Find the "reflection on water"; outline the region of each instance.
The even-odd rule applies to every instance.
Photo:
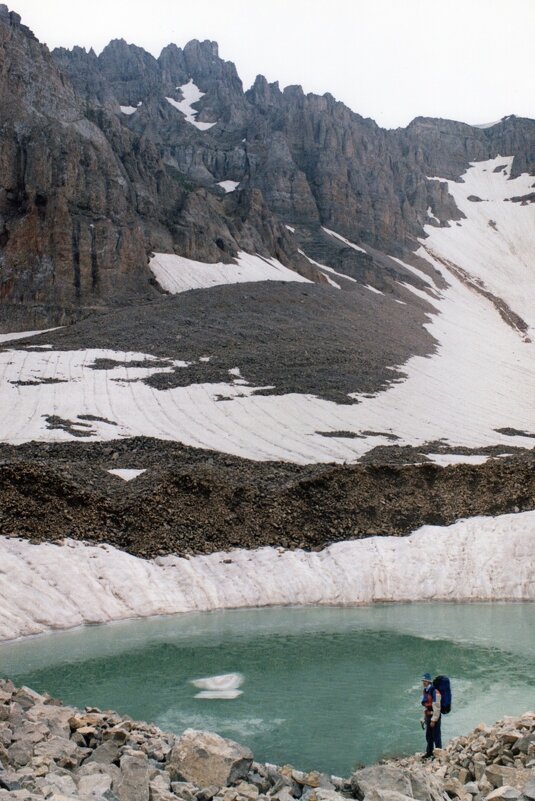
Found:
[[[521,713],[534,702],[535,608],[532,604],[412,604],[349,608],[310,608],[258,609],[195,614],[94,627],[34,638],[0,647],[0,671],[41,691],[47,690],[68,703],[113,708],[132,717],[156,722],[161,728],[179,732],[188,727],[213,730],[251,746],[257,759],[347,775],[355,764],[369,763],[387,755],[410,753],[424,747],[419,723],[419,677],[423,671],[448,673],[453,679],[454,710],[443,722],[445,737],[463,733],[482,721],[491,722],[505,714]],[[231,697],[198,697],[192,680],[232,673],[243,674],[242,694]]]

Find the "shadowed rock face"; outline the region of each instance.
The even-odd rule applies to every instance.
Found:
[[[147,267],[147,254],[153,250],[178,253],[204,262],[229,261],[240,249],[274,257],[314,280],[325,281],[297,250],[298,244],[318,242],[320,224],[377,251],[407,258],[422,234],[428,207],[442,225],[461,216],[444,184],[428,179],[429,175],[457,179],[471,161],[503,154],[514,155],[513,175],[535,169],[535,122],[510,117],[492,128],[480,129],[457,122],[418,118],[405,129],[388,131],[359,116],[330,96],[305,95],[299,86],[281,90],[260,76],[246,93],[233,64],[220,59],[216,43],[192,41],[182,49],[171,43],[157,59],[141,48],[114,39],[99,56],[81,49],[48,51],[6,6],[0,6],[0,47],[3,66],[0,83],[0,324],[21,326],[65,323],[98,308],[156,297]],[[379,285],[385,278],[378,255],[364,255],[333,241],[306,254],[327,253],[330,266]],[[204,95],[194,106],[198,123],[216,123],[207,130],[199,130],[165,99],[183,100],[180,87],[192,80]],[[228,194],[217,184],[228,179],[240,183],[237,190]],[[125,115],[119,106],[138,109]],[[297,228],[296,237],[284,225]]]
[[[78,316],[89,308],[110,301],[125,301],[134,289],[139,294],[139,276],[145,269],[145,248],[141,226],[135,214],[125,173],[103,132],[84,115],[84,104],[76,95],[70,83],[58,70],[47,51],[20,22],[18,15],[0,9],[0,50],[3,67],[0,83],[0,291],[4,316],[17,318],[19,314],[32,324],[50,320],[58,322]]]

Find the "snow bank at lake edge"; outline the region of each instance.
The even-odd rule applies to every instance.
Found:
[[[449,527],[425,526],[406,538],[375,537],[333,544],[321,552],[288,551],[271,547],[184,558],[169,556],[147,561],[105,545],[93,545],[67,540],[62,547],[51,543],[35,545],[25,540],[0,537],[0,601],[3,612],[0,622],[0,641],[87,624],[173,613],[277,605],[348,605],[380,602],[441,601],[535,601],[535,511],[512,515],[462,520]]]

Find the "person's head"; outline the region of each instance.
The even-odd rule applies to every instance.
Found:
[[[427,689],[432,683],[432,677],[430,673],[424,673],[422,676],[422,680],[424,688],[425,689]]]

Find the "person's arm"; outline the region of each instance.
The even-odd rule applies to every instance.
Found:
[[[436,689],[432,706],[432,710],[431,725],[435,724],[440,719],[441,711],[441,693]]]

